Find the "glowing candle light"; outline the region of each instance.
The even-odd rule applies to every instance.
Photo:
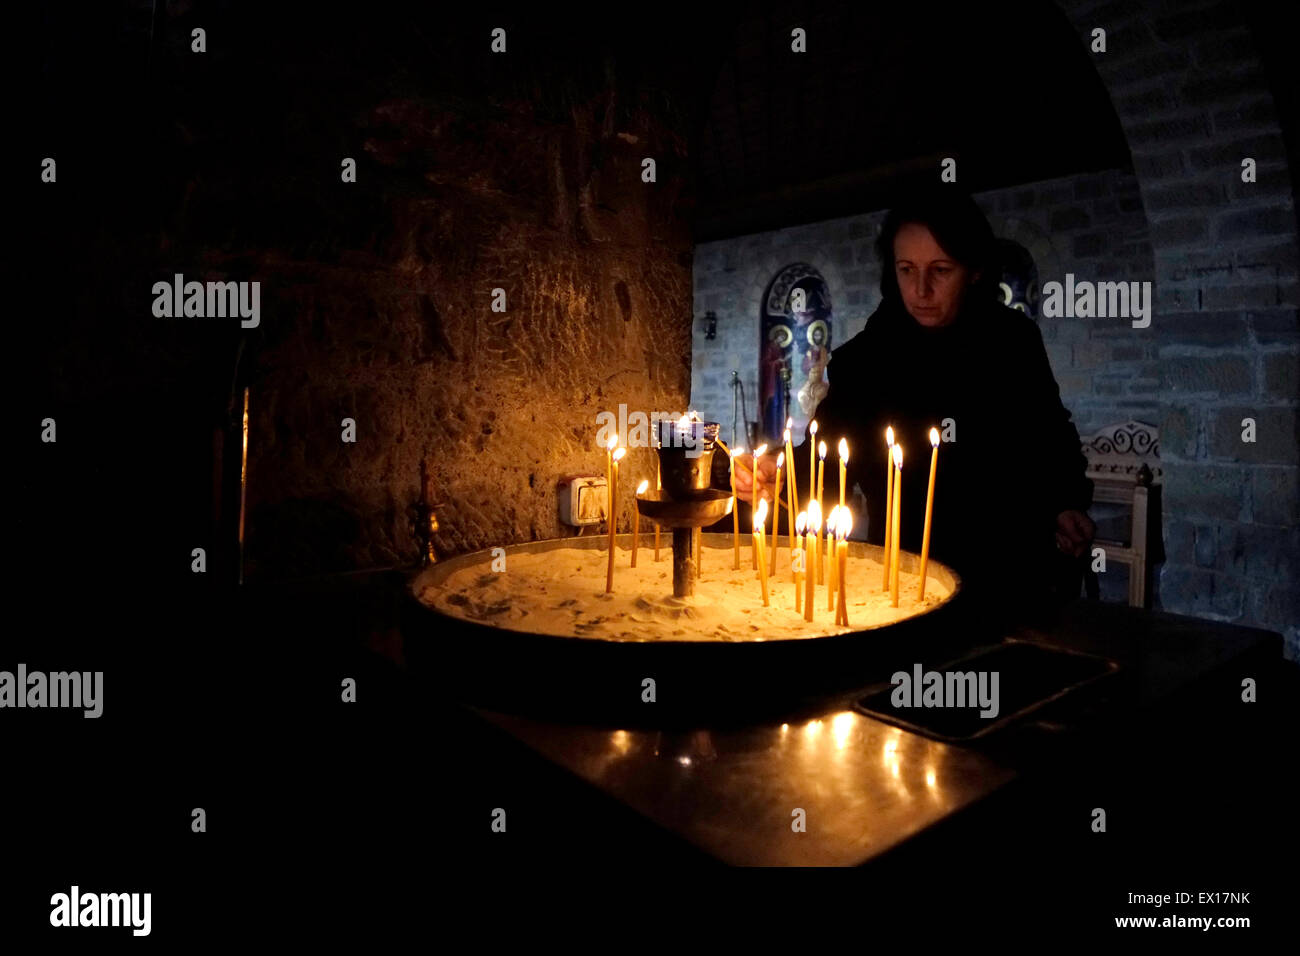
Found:
[[[894,608],[898,606],[900,550],[899,545],[901,501],[901,472],[903,461],[903,452],[900,444],[895,444],[893,448],[894,467],[896,472],[894,479],[891,534],[892,542],[891,581],[891,604]]]
[[[619,463],[626,453],[627,449],[622,447],[614,448],[610,454],[611,472],[609,490],[609,502],[610,506],[609,521],[609,550],[606,593],[612,593],[615,544],[618,468]],[[617,440],[616,435],[611,441],[611,447]]]
[[[773,521],[771,541],[771,554],[772,558],[770,572],[775,575],[777,560],[779,518],[781,507],[781,491],[783,467],[785,460],[785,454],[783,450],[778,456],[776,464],[776,483],[773,501]],[[791,513],[787,513],[787,521],[789,522]]]
[[[890,581],[890,566],[892,557],[891,540],[891,519],[893,504],[893,484],[894,468],[892,451],[894,446],[894,433],[891,425],[886,430],[887,456],[887,491],[885,501],[885,515],[882,557],[883,571],[882,590],[888,590]]]
[[[767,512],[766,499],[760,499],[758,509],[754,516],[753,529],[754,548],[756,554],[760,581],[763,606],[769,606],[769,594],[766,567],[766,560],[764,544],[766,533],[765,521]]]
[[[809,495],[810,501],[815,496],[816,478],[816,436],[818,429],[818,424],[815,419],[810,423],[809,458],[810,463],[809,484]]]
[[[633,509],[633,546],[631,562],[631,567],[635,568],[637,565],[637,557],[639,546],[639,511],[634,500]],[[643,479],[639,484],[636,490],[636,497],[640,497],[644,495],[648,488],[648,479]]]
[[[846,439],[841,438],[838,444],[839,472],[839,506],[843,509],[845,505],[846,479],[847,464],[849,457],[849,449]]]
[[[828,567],[827,576],[827,611],[835,611],[835,602],[838,591],[836,580],[836,543],[835,536],[841,510],[839,505],[832,507],[826,526],[826,547],[825,556]]]
[[[839,611],[837,622],[843,626],[850,626],[847,611],[847,590],[846,575],[847,569],[848,537],[852,527],[852,519],[851,514],[846,507],[840,511],[837,533],[837,559],[838,569]]]
[[[735,459],[744,452],[743,448],[737,448],[732,450],[729,464],[732,499],[733,525],[734,557],[733,570],[739,570],[739,532],[737,498],[735,484]]]
[[[759,469],[761,457],[768,447],[765,443],[754,450],[752,461],[751,484],[751,514],[755,514],[758,500],[757,492]],[[756,553],[751,547],[751,563],[753,571],[758,569]]]
[[[816,554],[817,542],[815,531],[821,527],[820,507],[815,499],[810,501],[807,516],[807,535],[805,539],[805,571],[806,577],[804,614],[806,621],[813,621],[815,574],[813,563]]]
[[[816,497],[819,513],[821,512],[823,503],[825,460],[827,449],[825,441],[820,441],[818,449],[819,463],[816,488]],[[817,571],[817,584],[822,585],[825,581],[825,568],[821,553],[821,542],[822,528],[820,524],[818,528]]]
[[[919,577],[918,601],[923,601],[924,597],[931,532],[934,495],[937,461],[937,452],[939,444],[939,433],[936,428],[932,428],[929,434],[932,450],[932,455],[928,486]]]
[[[791,549],[791,559],[792,573],[794,577],[796,605],[796,613],[803,613],[803,580],[805,567],[804,552],[804,540],[807,517],[806,512],[799,512],[794,526],[798,536],[799,546],[797,550]]]

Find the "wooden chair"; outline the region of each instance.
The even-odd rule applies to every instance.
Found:
[[[1082,449],[1088,461],[1087,475],[1094,483],[1094,503],[1091,516],[1098,526],[1098,536],[1093,545],[1104,549],[1107,564],[1118,562],[1129,567],[1128,604],[1137,607],[1147,607],[1149,597],[1148,585],[1154,564],[1160,557],[1160,536],[1151,532],[1159,527],[1159,504],[1163,473],[1159,462],[1158,427],[1131,420],[1122,424],[1108,426],[1082,439]],[[1097,599],[1100,589],[1090,559],[1085,580],[1088,596]]]

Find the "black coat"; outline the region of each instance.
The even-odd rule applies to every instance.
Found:
[[[843,435],[850,445],[848,485],[860,485],[867,498],[867,541],[883,544],[886,471],[885,427],[891,424],[904,453],[900,540],[903,550],[920,552],[931,454],[928,432],[952,419],[952,439],[939,445],[931,556],[955,567],[971,586],[1017,593],[1046,591],[1056,570],[1055,519],[1063,509],[1088,510],[1093,492],[1077,430],[1061,401],[1037,325],[1026,315],[998,304],[969,305],[950,326],[932,329],[919,325],[900,304],[885,303],[871,316],[864,330],[834,351],[827,369],[830,390],[814,414],[819,426],[817,438],[828,444],[823,501],[826,511],[838,501],[838,441]],[[801,511],[808,503],[808,432],[794,452]],[[855,538],[861,538],[863,516],[855,513]]]

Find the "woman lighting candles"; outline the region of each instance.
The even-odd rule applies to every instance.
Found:
[[[885,430],[891,425],[911,464],[902,471],[901,549],[919,553],[926,505],[931,427],[940,429],[930,555],[956,568],[968,592],[1030,616],[1078,594],[1081,572],[1095,528],[1087,513],[1093,492],[1076,428],[1063,404],[1035,320],[998,302],[994,236],[975,201],[947,186],[912,196],[889,212],[876,245],[882,268],[882,301],[862,332],[834,351],[828,369],[830,389],[816,411],[820,439],[833,445],[843,436],[853,451],[846,470],[848,484],[861,486],[867,499],[867,541],[882,545],[885,534]],[[736,494],[750,497],[753,461],[744,455],[735,461]],[[760,462],[759,490],[770,497],[775,478],[770,460]],[[800,489],[810,487],[804,450],[792,455]],[[825,495],[839,498],[839,468],[827,468]]]

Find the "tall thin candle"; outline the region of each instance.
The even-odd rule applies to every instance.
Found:
[[[838,591],[836,580],[836,540],[835,536],[841,510],[840,505],[832,506],[831,512],[826,524],[826,549],[825,556],[828,567],[827,576],[827,611],[835,611],[835,602]]]
[[[882,556],[883,574],[882,590],[888,590],[890,581],[890,568],[892,556],[891,535],[893,500],[893,488],[894,466],[893,460],[894,434],[892,426],[886,428],[887,458],[887,487],[885,499],[885,513]]]
[[[787,507],[790,530],[790,547],[792,561],[795,547],[795,531],[793,519],[795,512],[796,503],[799,501],[796,483],[796,474],[792,449],[790,428],[792,420],[788,419],[784,435],[786,462],[786,468],[789,473],[787,484]]]
[[[729,463],[732,500],[734,556],[733,570],[739,570],[740,566],[739,561],[739,534],[738,509],[735,482],[735,463],[736,457],[743,453],[743,448],[737,448],[732,450]]]
[[[633,506],[633,545],[631,563],[631,567],[635,568],[637,565],[637,560],[639,545],[639,510],[634,499]],[[648,488],[648,479],[644,479],[639,483],[635,494],[638,498],[645,494]]]
[[[846,439],[841,438],[838,444],[839,474],[839,504],[842,509],[845,505],[847,463],[849,459],[849,449]]]
[[[923,601],[924,597],[931,533],[933,508],[937,463],[937,454],[939,442],[939,433],[937,429],[932,428],[929,435],[932,448],[932,456],[929,476],[919,576],[918,601]]]
[[[819,464],[817,476],[816,495],[819,512],[821,512],[823,505],[825,460],[827,449],[825,441],[820,441],[818,449]],[[822,585],[825,581],[825,568],[821,553],[822,528],[819,524],[817,543],[817,584]]]
[[[765,443],[754,450],[752,458],[751,487],[751,515],[756,513],[758,498],[758,479],[761,457],[768,447]],[[753,571],[758,569],[757,553],[751,547],[751,563]]]
[[[799,545],[797,550],[792,547],[791,554],[792,573],[794,577],[796,605],[796,613],[803,613],[803,580],[805,569],[804,538],[807,516],[805,512],[800,512],[794,524],[798,537]]]
[[[810,463],[809,482],[809,498],[810,502],[815,496],[816,480],[816,436],[818,429],[818,423],[814,418],[809,425],[810,435],[809,444],[809,459]]]
[[[893,496],[891,537],[892,541],[891,580],[891,606],[898,607],[899,594],[900,550],[901,475],[903,456],[901,444],[894,444],[893,453],[895,470]]]
[[[766,535],[766,529],[765,522],[767,510],[766,499],[760,499],[758,508],[754,517],[753,538],[760,581],[763,606],[769,606],[769,595],[764,542]]]
[[[837,551],[839,598],[839,611],[837,622],[843,626],[850,626],[847,611],[847,560],[848,544],[847,539],[852,527],[852,516],[846,507],[840,512],[837,536]]]
[[[661,467],[660,456],[657,449],[652,449],[655,461],[656,469],[656,492],[662,491],[661,474]],[[660,561],[660,526],[658,522],[655,522],[654,533],[655,562]]]
[[[615,546],[617,499],[618,465],[626,453],[626,448],[620,447],[613,450],[610,457],[612,469],[609,498],[610,502],[609,529],[609,550],[606,593],[612,593]]]
[[[814,562],[817,544],[815,530],[821,527],[820,507],[814,498],[809,504],[807,516],[807,535],[805,539],[805,570],[806,576],[804,616],[806,621],[813,621],[815,579]]]
[[[773,521],[771,541],[771,564],[770,573],[775,574],[777,560],[779,519],[781,507],[781,491],[783,467],[785,460],[785,453],[783,450],[778,456],[776,464],[776,483],[773,501]],[[787,521],[791,521],[790,514],[787,514]]]

